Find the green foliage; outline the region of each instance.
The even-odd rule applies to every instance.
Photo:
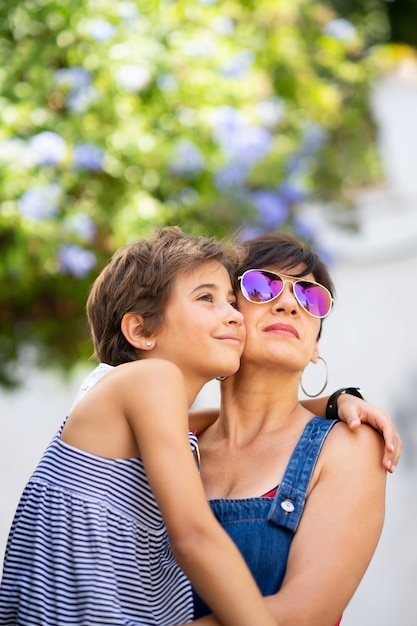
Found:
[[[296,213],[299,203],[309,199],[324,201],[335,200],[348,211],[347,191],[375,181],[379,172],[366,94],[376,71],[365,30],[339,20],[329,5],[312,0],[164,0],[56,0],[4,1],[0,3],[0,250],[0,383],[12,384],[18,377],[14,368],[23,347],[34,345],[39,363],[68,368],[91,353],[83,309],[90,284],[116,248],[133,239],[146,235],[156,226],[176,223],[188,231],[220,236],[239,230],[243,237],[263,229],[284,228],[308,236]]]

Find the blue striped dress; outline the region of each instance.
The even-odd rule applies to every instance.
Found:
[[[27,626],[120,626],[165,626],[191,621],[193,614],[191,586],[173,558],[165,526],[147,479],[141,459],[111,459],[95,456],[65,444],[60,437],[62,426],[50,444],[24,490],[9,534],[0,589],[0,625]],[[195,450],[197,444],[194,435],[189,433],[190,445]]]

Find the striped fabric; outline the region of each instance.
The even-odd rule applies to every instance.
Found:
[[[19,626],[107,626],[164,626],[190,621],[192,617],[192,598],[190,584],[173,559],[164,523],[148,483],[141,459],[109,459],[95,456],[67,445],[61,440],[59,431],[51,442],[23,493],[9,535],[0,590],[0,624]],[[190,433],[190,447],[195,448],[196,438]]]

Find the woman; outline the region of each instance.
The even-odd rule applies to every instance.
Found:
[[[239,310],[244,314],[247,335],[239,371],[222,382],[221,405],[218,420],[200,435],[201,473],[206,493],[216,517],[239,546],[279,626],[334,626],[354,593],[374,553],[383,527],[386,474],[381,464],[382,438],[372,429],[365,426],[352,433],[343,422],[315,418],[297,399],[303,368],[319,359],[319,341],[323,320],[331,311],[333,285],[326,268],[316,255],[290,236],[272,232],[247,242],[245,260],[240,272]],[[204,606],[196,595],[195,618],[206,614]],[[201,624],[217,624],[211,616],[195,622]]]

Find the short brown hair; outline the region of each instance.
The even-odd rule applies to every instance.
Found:
[[[222,243],[213,238],[206,238],[183,233],[179,227],[166,227],[155,230],[151,238],[138,240],[116,251],[111,260],[94,282],[87,301],[87,314],[94,346],[94,356],[100,361],[114,366],[140,358],[140,352],[126,340],[121,330],[121,320],[126,313],[135,313],[144,317],[143,335],[148,337],[161,328],[163,323],[165,310],[175,282],[179,274],[186,274],[211,261],[216,261],[224,266],[228,272],[235,290],[238,259],[238,254],[231,244]]]

